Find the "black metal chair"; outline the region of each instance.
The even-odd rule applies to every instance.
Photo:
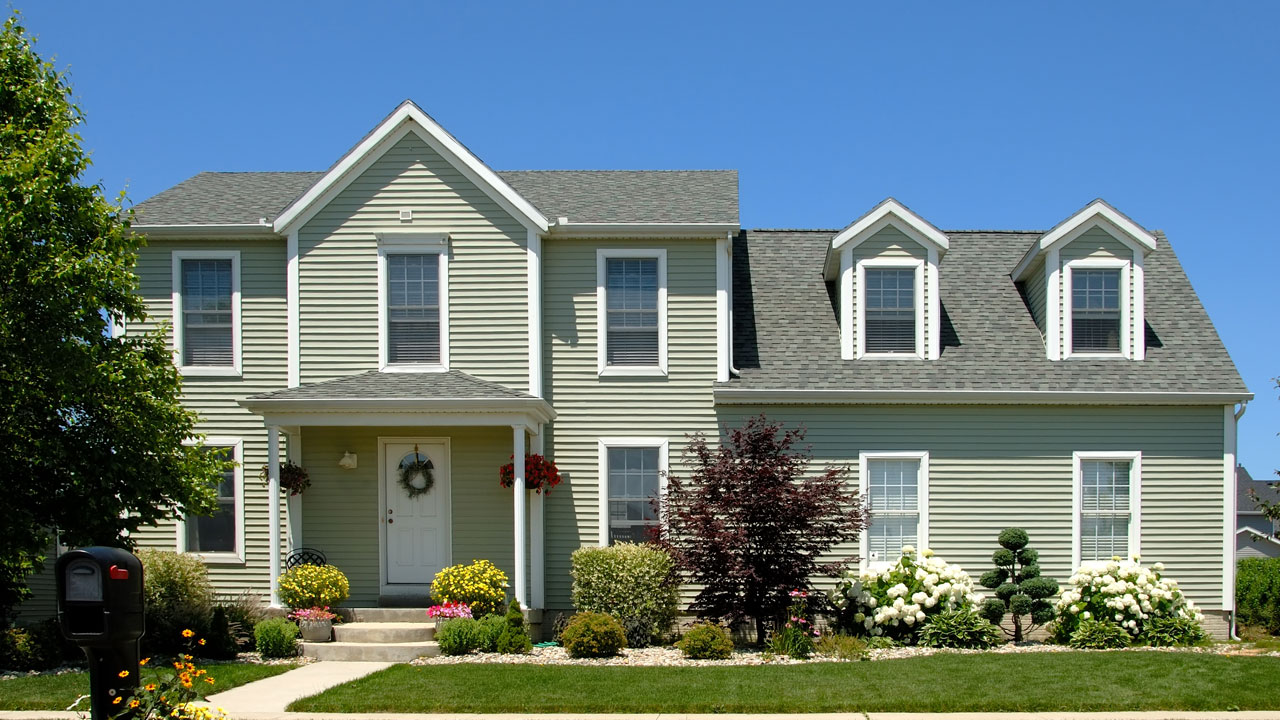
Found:
[[[322,551],[311,548],[297,548],[288,554],[285,561],[285,569],[287,570],[304,565],[309,565],[322,566],[327,565],[327,559],[325,555]]]

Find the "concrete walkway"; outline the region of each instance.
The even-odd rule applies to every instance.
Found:
[[[317,694],[329,688],[352,681],[391,666],[390,662],[331,662],[321,661],[301,666],[293,670],[208,696],[205,702],[209,707],[222,708],[234,718],[247,717],[251,714],[272,713],[283,713],[290,702]]]

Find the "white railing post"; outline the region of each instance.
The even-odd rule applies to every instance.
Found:
[[[525,430],[523,426],[513,426],[514,510],[514,596],[523,609],[528,607],[526,522],[527,516],[527,500],[525,470]]]
[[[273,607],[280,607],[278,580],[281,570],[280,546],[281,542],[280,523],[280,471],[279,428],[275,426],[267,426],[268,452],[268,502],[269,546],[270,600]]]

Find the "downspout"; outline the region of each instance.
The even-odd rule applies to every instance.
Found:
[[[1229,615],[1229,636],[1230,640],[1241,641],[1237,634],[1237,616],[1235,602],[1234,590],[1233,588],[1232,605]],[[1247,410],[1248,400],[1245,400],[1240,403],[1239,409],[1234,414],[1234,419],[1237,425]],[[1239,464],[1238,447],[1238,429],[1235,435],[1232,451],[1238,467]],[[1236,562],[1233,552],[1232,563]]]

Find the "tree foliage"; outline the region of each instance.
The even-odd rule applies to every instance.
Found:
[[[1056,614],[1050,599],[1058,592],[1058,585],[1054,580],[1041,576],[1037,550],[1028,547],[1029,535],[1021,528],[1007,528],[997,537],[1001,548],[994,552],[992,558],[995,568],[981,575],[980,582],[984,587],[995,590],[996,597],[987,598],[981,612],[992,624],[1000,625],[1006,613],[1011,616],[1012,630],[1004,630],[1014,642],[1022,642],[1028,633],[1052,620]],[[1023,622],[1025,616],[1030,616],[1029,621]]]
[[[0,515],[0,625],[24,594],[25,578],[57,533],[67,545],[130,543],[119,535],[183,512],[210,513],[216,508],[213,489],[225,461],[186,443],[195,435],[196,416],[179,405],[180,381],[161,333],[108,336],[108,322],[141,321],[145,316],[133,269],[142,239],[130,233],[119,203],[106,200],[101,186],[80,184],[90,165],[75,129],[83,120],[64,77],[35,53],[32,40],[15,14],[5,22],[0,39],[0,294],[0,463],[5,476],[5,512]]]
[[[700,617],[721,619],[733,623],[754,620],[758,639],[764,639],[767,622],[780,616],[790,602],[789,590],[808,589],[813,575],[837,575],[853,558],[826,562],[822,561],[838,544],[854,542],[868,523],[868,511],[857,490],[848,486],[848,468],[834,467],[809,475],[811,452],[797,447],[804,437],[804,429],[788,429],[761,416],[750,419],[742,428],[726,429],[720,446],[712,448],[703,434],[693,435],[685,454],[693,468],[688,481],[672,475],[660,511],[663,522],[661,539],[689,580],[701,587],[691,607]]]

